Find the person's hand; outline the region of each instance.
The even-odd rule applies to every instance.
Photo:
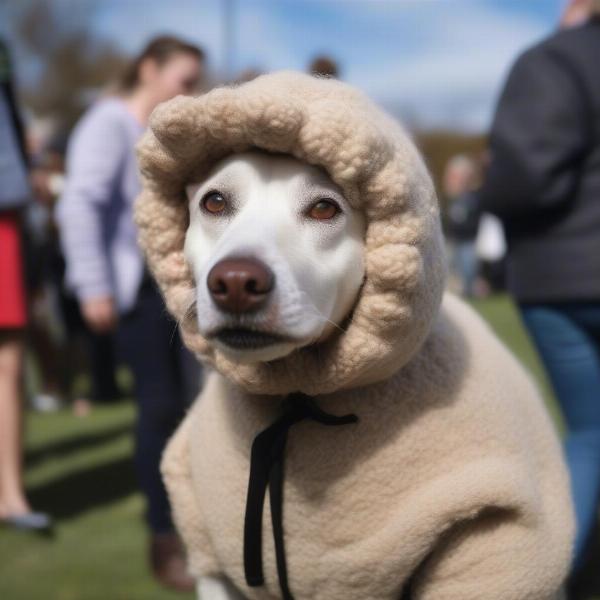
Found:
[[[50,175],[47,170],[39,168],[35,168],[30,171],[30,183],[33,190],[34,196],[35,199],[43,204],[51,204],[54,198],[54,194],[52,192],[50,184]]]
[[[112,297],[105,297],[101,298],[92,298],[81,302],[81,311],[86,322],[90,329],[96,333],[107,333],[115,329],[117,322],[117,315],[113,299]]]

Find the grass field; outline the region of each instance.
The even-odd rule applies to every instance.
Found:
[[[134,407],[130,402],[114,406],[96,408],[88,418],[79,419],[64,411],[49,415],[27,414],[26,481],[29,495],[34,505],[51,513],[57,519],[56,536],[51,539],[0,529],[0,600],[165,600],[188,597],[168,593],[157,587],[148,575],[145,556],[146,534],[142,520],[143,504],[137,491],[131,462]],[[538,361],[511,305],[504,297],[475,302],[475,306],[538,379],[553,413],[557,414]]]
[[[145,558],[146,535],[142,519],[143,503],[137,491],[131,460],[134,407],[130,402],[113,407],[95,409],[89,418],[77,419],[67,411],[49,415],[29,414],[27,418],[26,485],[33,504],[51,513],[57,520],[55,537],[48,539],[7,530],[0,531],[0,599],[5,600],[164,600],[183,597],[160,590],[147,573]]]

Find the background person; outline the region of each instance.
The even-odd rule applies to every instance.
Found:
[[[517,301],[524,321],[540,353],[563,411],[567,425],[566,452],[571,474],[578,526],[575,550],[575,570],[583,566],[590,535],[596,527],[600,488],[600,72],[597,59],[600,55],[600,1],[586,2],[589,18],[585,24],[558,33],[524,53],[513,66],[499,103],[491,134],[491,163],[481,194],[484,208],[498,215],[504,223],[508,245],[508,287]]]
[[[146,271],[143,259],[137,244],[132,208],[140,188],[135,151],[135,146],[145,127],[150,114],[158,104],[180,94],[189,94],[196,90],[202,76],[204,55],[200,49],[172,37],[159,37],[150,42],[125,75],[120,95],[100,100],[82,117],[69,142],[65,189],[58,207],[58,218],[67,266],[67,280],[78,298],[83,316],[92,330],[98,333],[106,333],[116,329],[119,348],[133,373],[139,410],[136,432],[136,470],[148,504],[147,519],[151,529],[150,558],[154,574],[163,584],[179,589],[192,589],[194,583],[187,574],[182,550],[173,528],[168,501],[159,471],[159,462],[166,442],[183,415],[186,406],[198,393],[200,374],[195,360],[183,346],[175,323],[168,319],[162,298]]]
[[[117,362],[113,332],[99,333],[92,331],[82,317],[78,301],[64,284],[65,262],[54,217],[56,204],[64,189],[65,157],[68,138],[65,131],[57,130],[44,139],[38,139],[35,156],[38,184],[35,188],[37,202],[33,203],[35,220],[30,217],[29,260],[33,267],[27,270],[38,275],[29,279],[30,296],[33,306],[29,339],[40,375],[42,390],[30,401],[33,407],[41,411],[71,400],[74,413],[79,416],[87,416],[93,404],[104,404],[120,400],[126,395],[119,387],[116,376]],[[81,373],[87,373],[88,389],[81,390]]]
[[[23,132],[18,115],[12,87],[9,55],[6,47],[0,40],[0,522],[22,529],[47,530],[51,523],[47,515],[32,511],[25,495],[22,477],[22,428],[24,345],[27,318],[27,305],[25,289],[21,213],[30,198],[31,191],[28,180]]]
[[[445,218],[445,227],[448,238],[452,244],[451,253],[451,261],[454,272],[460,280],[462,294],[467,297],[475,296],[475,288],[478,272],[478,261],[475,242],[477,237],[481,215],[480,202],[475,190],[479,180],[479,173],[474,160],[465,155],[456,155],[448,161],[443,176],[443,191],[447,200],[447,208]]]

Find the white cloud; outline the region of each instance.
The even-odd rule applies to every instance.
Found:
[[[341,62],[344,77],[396,112],[400,112],[424,127],[454,127],[482,130],[488,126],[497,95],[509,67],[520,51],[550,32],[554,0],[536,12],[519,11],[517,0],[497,2],[478,0],[397,0],[393,1],[353,0],[235,0],[236,12],[233,30],[234,65],[236,69],[255,67],[267,70],[286,68],[302,69],[316,52],[328,51]],[[224,2],[220,0],[172,0],[168,3],[151,0],[91,0],[86,7],[86,20],[96,34],[114,41],[130,53],[135,53],[151,35],[164,32],[176,33],[204,46],[215,71],[220,72],[224,65]],[[73,0],[65,0],[55,8],[65,20],[76,16],[71,7],[81,6]],[[24,65],[32,77],[38,72]],[[16,39],[17,58],[22,56]]]
[[[462,4],[464,10],[457,10],[462,5],[455,5],[453,11],[441,11],[437,18],[429,21],[427,31],[423,33],[424,43],[418,52],[392,57],[368,70],[351,69],[351,80],[388,106],[401,107],[422,125],[437,127],[457,127],[480,130],[488,127],[497,96],[510,66],[520,51],[534,43],[549,32],[543,23],[491,9]]]
[[[407,0],[397,1],[302,0],[314,14],[312,22],[293,23],[299,1],[284,0],[277,11],[266,0],[250,5],[240,3],[236,52],[238,64],[268,69],[303,68],[314,53],[326,50],[341,61],[345,77],[397,113],[402,113],[421,126],[484,130],[489,126],[496,98],[510,66],[520,51],[549,33],[551,15],[534,17],[510,6],[471,0]]]
[[[135,56],[152,37],[163,34],[172,34],[198,45],[206,50],[212,67],[218,72],[222,67],[223,25],[220,0],[171,0],[167,3],[160,3],[155,0],[90,0],[86,23],[95,36],[109,41],[115,44],[130,56]]]

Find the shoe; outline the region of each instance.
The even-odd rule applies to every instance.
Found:
[[[37,512],[29,512],[5,517],[0,520],[3,525],[16,529],[26,531],[30,531],[42,533],[49,533],[52,529],[52,521],[48,514]]]
[[[195,580],[189,574],[187,570],[187,563],[183,547],[179,538],[176,533],[172,532],[153,534],[150,541],[150,564],[153,575],[163,586],[181,592],[189,592],[194,591],[196,584]]]

